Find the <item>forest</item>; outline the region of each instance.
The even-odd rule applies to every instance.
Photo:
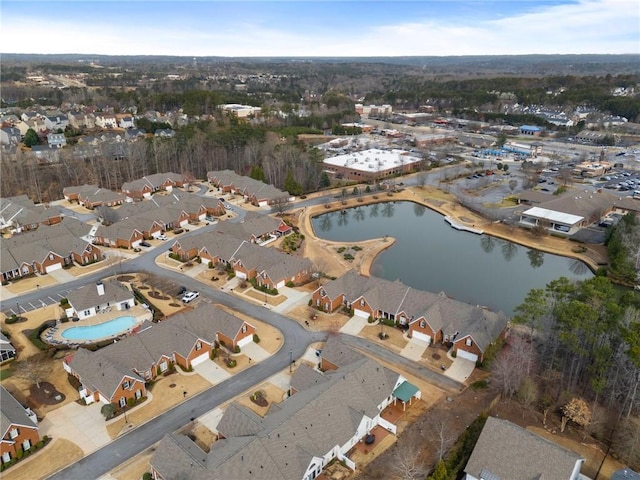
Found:
[[[551,282],[543,289],[532,289],[518,307],[512,320],[514,327],[503,348],[491,363],[492,381],[505,398],[517,398],[524,406],[540,412],[544,421],[550,412],[561,412],[564,421],[574,421],[586,434],[590,434],[609,446],[623,461],[632,466],[640,467],[640,294],[632,290],[616,287],[605,276],[597,276],[574,284],[564,277]],[[566,410],[579,406],[580,414],[573,417]]]

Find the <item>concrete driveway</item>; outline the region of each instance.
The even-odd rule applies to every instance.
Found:
[[[216,385],[231,377],[231,374],[226,371],[222,368],[217,365],[214,361],[208,360],[199,364],[194,367],[194,371],[200,375],[208,381],[213,385]]]
[[[428,347],[428,343],[424,341],[415,338],[411,338],[407,344],[399,354],[406,358],[415,361],[420,361],[424,352]]]
[[[264,360],[268,358],[271,354],[263,348],[254,342],[252,342],[242,347],[242,353],[246,355],[251,358],[252,362],[259,362]]]
[[[214,409],[199,417],[198,417],[197,421],[213,432],[217,434],[217,426],[224,413],[224,409],[218,407]]]
[[[354,315],[344,326],[340,328],[340,332],[350,335],[357,336],[362,329],[368,324],[368,319]]]
[[[311,294],[307,292],[303,292],[296,290],[292,288],[285,287],[281,287],[278,291],[287,297],[287,300],[278,305],[270,308],[274,311],[278,312],[283,313],[287,311],[295,306],[299,304],[307,304],[310,298],[311,298]]]
[[[74,402],[49,412],[40,424],[40,436],[47,435],[53,438],[64,438],[79,446],[83,451],[85,455],[90,453],[109,443],[111,440],[107,432],[105,419],[100,412],[103,403],[95,403],[84,407]]]
[[[458,381],[459,382],[464,383],[469,377],[475,368],[475,362],[460,357],[456,357],[453,362],[451,366],[444,372],[444,375]]]

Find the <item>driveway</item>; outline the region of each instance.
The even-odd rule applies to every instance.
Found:
[[[213,432],[217,432],[217,426],[224,413],[224,409],[218,407],[197,418],[197,421]]]
[[[311,298],[311,294],[307,292],[303,292],[290,288],[286,287],[282,287],[277,291],[287,297],[287,300],[278,305],[271,308],[273,310],[277,312],[283,313],[287,311],[296,305],[301,303],[307,304],[310,298]]]
[[[457,381],[463,383],[467,380],[475,368],[475,362],[460,357],[456,357],[453,362],[451,366],[444,372],[444,375]]]
[[[340,332],[346,334],[350,335],[357,336],[362,329],[368,324],[368,319],[354,315],[344,326],[340,328]]]
[[[226,371],[222,368],[217,365],[214,361],[208,360],[199,364],[194,367],[194,371],[200,375],[208,381],[213,385],[217,385],[231,376],[231,374]]]
[[[417,362],[421,360],[423,354],[428,347],[428,343],[424,341],[415,338],[411,338],[407,344],[400,353],[403,357]]]
[[[90,453],[109,443],[111,440],[107,432],[105,419],[100,412],[103,403],[95,403],[88,406],[83,406],[74,402],[49,412],[40,424],[40,436],[47,435],[53,438],[64,438],[79,446],[83,451],[85,455]]]
[[[249,357],[252,362],[260,362],[270,357],[270,353],[260,346],[254,342],[252,342],[242,347],[242,353]]]

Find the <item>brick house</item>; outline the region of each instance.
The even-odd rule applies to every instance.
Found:
[[[242,347],[253,341],[253,335],[258,332],[254,326],[216,307],[208,306],[173,315],[159,324],[144,323],[134,334],[95,352],[82,349],[64,359],[63,366],[66,371],[78,378],[82,385],[80,396],[88,403],[98,401],[123,405],[131,398],[136,399],[146,395],[145,382],[154,379],[176,365],[189,369],[210,359],[212,348],[216,342],[232,350],[237,346]]]
[[[471,305],[451,299],[442,294],[437,294],[416,290],[403,284],[399,281],[389,281],[374,277],[365,277],[351,270],[341,277],[318,288],[312,295],[312,305],[326,312],[332,312],[342,307],[349,309],[354,315],[367,318],[390,320],[400,327],[407,329],[407,336],[429,343],[452,344],[453,351],[461,357],[478,362],[482,362],[484,353],[489,345],[505,334],[508,318],[502,313],[496,313],[482,307]]]
[[[2,434],[0,441],[0,459],[3,464],[10,462],[13,459],[17,458],[18,452],[24,452],[40,441],[39,428],[37,425],[37,416],[29,409],[25,409],[4,387],[0,386],[0,430]]]

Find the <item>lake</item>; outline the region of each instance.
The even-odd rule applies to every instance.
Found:
[[[467,303],[482,305],[512,315],[515,307],[522,302],[529,290],[533,288],[544,288],[549,282],[562,276],[572,279],[585,279],[594,276],[585,263],[574,259],[545,253],[486,235],[478,235],[453,229],[443,220],[443,216],[423,206],[409,202],[388,202],[346,209],[344,214],[339,211],[323,214],[312,219],[312,224],[316,235],[320,238],[333,241],[353,242],[356,246],[358,241],[387,236],[394,237],[397,242],[378,256],[372,267],[372,274],[388,280],[400,279],[403,283],[414,288],[438,293],[444,291],[448,296]]]

